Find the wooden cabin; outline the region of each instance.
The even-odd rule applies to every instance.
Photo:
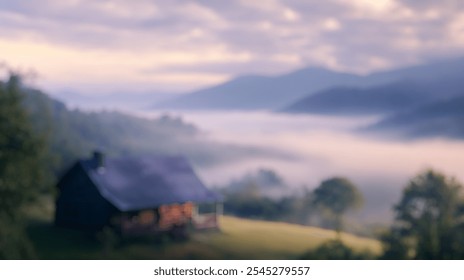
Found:
[[[101,153],[96,151],[91,158],[77,161],[61,179],[58,184],[59,193],[56,203],[55,224],[59,226],[93,230],[98,230],[108,226],[114,229],[122,235],[140,235],[153,234],[181,229],[191,226],[197,229],[218,228],[218,215],[222,214],[221,196],[206,188],[197,176],[187,160],[182,157],[154,156],[136,157],[107,158]],[[207,214],[203,208],[211,209]]]

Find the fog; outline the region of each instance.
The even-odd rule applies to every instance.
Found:
[[[402,189],[412,177],[427,168],[433,168],[464,181],[464,173],[462,169],[464,162],[464,142],[444,139],[429,139],[412,141],[384,139],[354,133],[355,129],[377,120],[379,116],[365,117],[334,117],[303,115],[291,115],[266,112],[191,112],[170,112],[183,117],[187,121],[193,123],[206,133],[208,138],[215,141],[258,146],[286,151],[295,155],[295,159],[245,158],[241,161],[209,167],[197,167],[198,175],[209,185],[220,185],[260,168],[268,168],[274,170],[295,188],[305,187],[313,189],[324,179],[333,176],[346,176],[360,187],[366,198],[364,217],[372,220],[391,216],[391,207],[398,198]],[[147,117],[159,116],[162,112],[138,112]]]

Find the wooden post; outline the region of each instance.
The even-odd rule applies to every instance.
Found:
[[[223,204],[221,203],[216,203],[216,216],[219,216],[223,214]]]
[[[194,219],[198,218],[199,214],[198,206],[197,204],[193,204],[192,209],[192,219]]]

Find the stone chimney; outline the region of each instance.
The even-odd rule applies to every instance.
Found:
[[[103,173],[105,169],[105,157],[104,153],[98,150],[95,150],[93,153],[93,159],[95,163],[95,167],[99,173]]]

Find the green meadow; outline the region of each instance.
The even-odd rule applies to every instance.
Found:
[[[116,240],[115,236],[109,241],[104,239],[102,235],[55,227],[52,222],[51,209],[39,209],[32,212],[28,233],[33,242],[37,259],[198,259],[297,259],[305,252],[315,248],[325,242],[334,239],[336,235],[335,231],[318,228],[284,223],[253,220],[224,216],[220,220],[220,230],[197,232],[192,233],[189,239],[185,241],[172,241],[168,236],[161,236],[154,238]],[[360,252],[369,251],[376,256],[381,253],[381,245],[379,241],[342,232],[341,237],[343,242],[356,251]]]

